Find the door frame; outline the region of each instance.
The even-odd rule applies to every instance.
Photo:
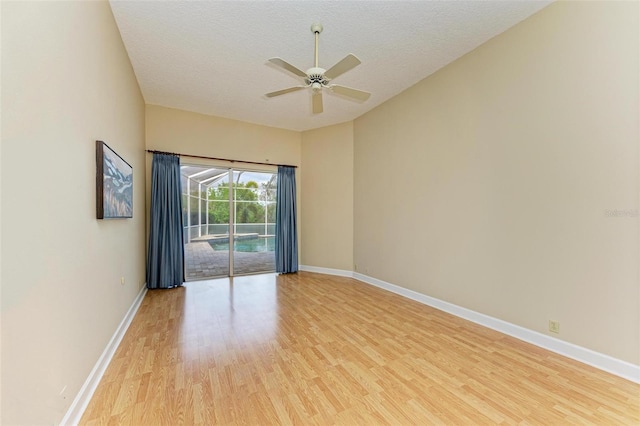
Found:
[[[225,170],[228,178],[229,191],[228,192],[229,210],[228,233],[229,247],[228,254],[228,277],[236,276],[234,269],[234,261],[236,226],[236,199],[236,189],[234,185],[234,172],[239,172],[240,176],[245,172],[261,173],[275,175],[277,174],[277,170],[263,170],[255,168],[240,168],[227,165],[211,164],[206,164],[189,162],[179,164],[182,166],[196,167]],[[190,207],[190,182],[188,178],[187,185],[184,189],[187,196],[187,217],[189,222],[184,225],[189,233],[191,232],[190,219],[191,212]],[[207,234],[209,231],[209,224],[208,207],[209,203],[208,186],[207,186],[205,202],[206,202],[207,208],[205,224]],[[198,215],[201,221],[201,200],[199,197],[198,202]],[[222,274],[217,276],[207,277],[201,279],[206,279],[223,277]],[[198,235],[201,236],[201,227],[204,223],[199,223],[199,228]],[[186,241],[191,242],[190,233]],[[251,272],[239,275],[249,275],[253,272]],[[185,261],[185,277],[187,267]],[[267,209],[267,204],[265,199],[265,209]],[[203,192],[199,187],[199,193]],[[263,273],[261,271],[252,273]]]

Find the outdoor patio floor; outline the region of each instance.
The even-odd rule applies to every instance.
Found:
[[[225,276],[229,276],[229,254],[228,250],[214,250],[208,242],[192,242],[185,245],[186,280],[189,281]],[[234,275],[247,274],[261,272],[271,272],[275,271],[275,256],[274,252],[242,252],[234,251]]]

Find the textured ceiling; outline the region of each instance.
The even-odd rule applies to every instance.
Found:
[[[302,131],[351,120],[363,114],[544,7],[549,1],[237,1],[139,1],[111,0],[111,6],[146,103],[170,107],[276,127]],[[324,114],[312,114],[310,91],[304,90],[269,99],[263,94],[301,84],[298,78],[268,63],[269,58],[280,57],[303,70],[313,66],[314,36],[310,29],[313,22],[320,22],[325,27],[320,37],[319,66],[327,69],[351,52],[363,63],[335,79],[335,83],[371,92],[371,97],[365,102],[354,102],[324,90]]]

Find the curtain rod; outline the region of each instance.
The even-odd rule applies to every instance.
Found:
[[[262,162],[258,162],[241,160],[237,160],[221,158],[212,157],[195,155],[176,153],[163,151],[151,150],[146,150],[146,152],[153,153],[174,155],[183,157],[187,157],[204,159],[224,161],[234,163],[256,164],[258,165],[283,166],[296,168],[298,167],[294,165],[278,164]]]

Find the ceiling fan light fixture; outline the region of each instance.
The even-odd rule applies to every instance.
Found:
[[[322,88],[328,88],[337,93],[357,101],[364,101],[369,98],[370,93],[342,86],[329,85],[330,81],[360,64],[360,60],[352,54],[348,55],[332,67],[327,70],[318,66],[318,38],[323,29],[321,24],[313,24],[310,29],[314,34],[315,39],[314,62],[314,66],[305,72],[287,62],[280,58],[270,58],[269,62],[304,79],[305,86],[298,86],[274,92],[268,93],[265,96],[269,98],[281,95],[307,87],[311,88],[313,99],[313,113],[320,113],[323,111],[322,102]]]

